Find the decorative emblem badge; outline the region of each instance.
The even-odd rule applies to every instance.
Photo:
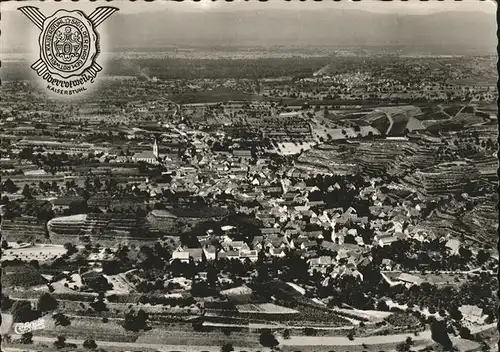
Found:
[[[106,19],[119,9],[112,7],[99,7],[88,16],[78,10],[71,11],[59,10],[49,17],[45,17],[38,8],[31,6],[25,6],[19,8],[41,31],[39,38],[40,57],[31,67],[41,77],[49,83],[47,88],[54,92],[65,95],[71,95],[87,89],[83,86],[88,82],[93,83],[97,73],[103,69],[96,61],[99,54],[99,36],[96,28]]]

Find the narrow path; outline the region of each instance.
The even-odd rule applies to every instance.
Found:
[[[386,116],[390,123],[388,128],[385,134],[388,135],[391,130],[393,126],[394,122],[391,115],[385,111],[381,111],[381,110],[376,109],[373,111],[378,112],[382,112]]]

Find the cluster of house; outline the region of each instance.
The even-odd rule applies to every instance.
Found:
[[[258,246],[253,247],[256,249],[251,249],[249,245],[243,241],[233,241],[230,237],[226,235],[221,238],[221,242],[214,243],[209,231],[206,236],[200,236],[198,239],[201,247],[191,248],[180,245],[172,254],[171,261],[178,260],[187,264],[191,259],[195,262],[205,261],[212,261],[220,259],[226,259],[230,260],[234,259],[244,261],[249,260],[252,262],[258,261]],[[222,231],[229,231],[233,226],[223,226]]]
[[[223,258],[255,262],[263,255],[269,258],[283,258],[291,251],[298,252],[308,262],[311,273],[315,271],[330,277],[349,275],[362,279],[358,266],[367,264],[372,260],[369,249],[373,246],[387,246],[396,241],[411,238],[425,240],[426,236],[414,224],[425,205],[420,202],[402,202],[384,206],[387,196],[374,184],[363,189],[360,194],[362,198],[371,199],[370,214],[361,216],[354,207],[328,209],[323,200],[309,201],[309,193],[319,191],[316,186],[308,187],[303,181],[293,182],[286,178],[273,182],[256,176],[259,181],[247,194],[251,201],[240,205],[238,211],[243,214],[251,214],[261,221],[263,225],[259,235],[254,236],[250,243],[234,239],[239,237],[234,226],[221,226],[222,235],[216,236],[213,230],[207,231],[206,235],[198,237],[199,246],[195,248],[180,246],[172,253],[172,260],[178,259],[182,262],[212,260]],[[366,243],[360,231],[369,230],[374,234],[371,242]],[[341,188],[337,183],[334,188]]]

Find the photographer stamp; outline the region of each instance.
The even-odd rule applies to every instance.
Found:
[[[98,26],[119,9],[114,7],[98,7],[88,16],[80,10],[69,11],[62,9],[47,17],[37,8],[32,6],[23,6],[18,9],[41,31],[38,40],[40,58],[30,66],[47,84],[46,88],[55,93],[63,95],[73,95],[86,90],[86,86],[92,83],[102,69],[97,60],[100,52]]]

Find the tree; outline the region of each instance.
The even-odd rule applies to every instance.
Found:
[[[12,301],[9,297],[9,296],[2,293],[1,296],[1,301],[0,306],[2,311],[5,311],[11,308],[12,306]]]
[[[55,325],[67,326],[71,324],[71,322],[67,316],[61,313],[57,313],[59,314],[55,314],[53,317],[55,321]]]
[[[479,265],[483,265],[485,262],[489,260],[491,255],[490,254],[487,250],[481,249],[478,252],[477,256],[477,260],[479,264]]]
[[[38,204],[38,211],[36,215],[39,220],[46,222],[54,218],[55,214],[53,210],[52,211],[52,206],[49,201],[44,201]]]
[[[221,352],[229,352],[234,351],[233,345],[231,343],[228,343],[224,344],[221,348]]]
[[[6,240],[2,240],[1,244],[1,248],[4,249],[8,249],[9,247],[8,242]]]
[[[93,309],[97,312],[109,311],[109,308],[107,308],[106,304],[103,300],[102,298],[101,298],[96,301],[90,304]]]
[[[466,339],[471,339],[471,334],[470,329],[464,326],[462,326],[459,331],[459,334],[461,338]]]
[[[96,276],[88,280],[87,281],[87,286],[92,290],[96,292],[104,292],[107,290],[112,288],[112,286],[104,276],[100,275],[96,275]]]
[[[54,347],[58,348],[58,349],[66,347],[66,337],[62,336],[58,336],[56,341],[53,343]]]
[[[23,344],[31,344],[33,343],[32,336],[33,338],[33,334],[31,332],[27,332],[21,336],[20,343]]]
[[[448,335],[444,322],[435,320],[431,323],[431,336],[433,340],[441,345],[446,349],[450,350],[453,346],[453,345],[449,336]]]
[[[31,190],[28,184],[26,184],[23,189],[22,194],[25,198],[30,199],[32,198],[32,195]]]
[[[16,201],[9,201],[4,208],[4,212],[3,217],[7,219],[10,219],[21,216],[22,212],[22,209],[20,203]]]
[[[272,348],[276,347],[279,344],[275,337],[269,329],[265,329],[261,334],[259,338],[259,341],[262,346]]]
[[[304,334],[307,336],[315,336],[316,334],[316,330],[314,328],[306,327],[304,330]]]
[[[57,301],[53,296],[48,293],[43,293],[38,300],[38,304],[37,305],[38,309],[42,312],[51,311],[57,309],[58,305]]]
[[[29,264],[29,265],[38,270],[40,269],[40,266],[38,260],[34,259],[30,261]]]
[[[125,316],[125,321],[123,326],[126,330],[133,331],[138,331],[142,329],[146,329],[147,327],[147,320],[148,316],[146,312],[145,312],[141,309],[135,315],[133,311],[128,312]]]
[[[285,339],[289,339],[290,337],[290,331],[287,329],[286,328],[283,332],[283,338]]]
[[[69,242],[68,242],[64,244],[64,248],[67,250],[67,254],[70,255],[74,254],[74,253],[78,252],[76,246]]]
[[[207,282],[201,281],[196,281],[192,283],[191,293],[193,297],[207,297],[213,295],[213,289],[210,288]]]
[[[12,306],[11,312],[13,317],[13,321],[16,322],[27,322],[36,319],[34,312],[31,307],[31,306],[30,302],[26,301],[15,301]]]
[[[110,261],[106,261],[102,263],[102,272],[107,275],[114,275],[120,272],[120,271],[122,267],[122,261],[116,260],[112,260]]]
[[[378,302],[377,306],[377,310],[382,311],[389,311],[389,308],[386,302],[382,300]]]
[[[203,331],[203,322],[201,321],[196,321],[192,323],[192,326],[193,330],[199,332],[199,331]]]
[[[484,352],[489,352],[491,349],[489,345],[487,343],[483,341],[481,344],[481,351]]]
[[[31,160],[33,156],[33,148],[31,147],[25,147],[20,151],[18,155],[19,159],[24,159]]]
[[[460,310],[455,306],[452,306],[450,310],[450,317],[456,321],[462,321],[460,320],[464,317],[463,316]]]
[[[100,180],[96,176],[93,181],[95,190],[100,190],[102,186],[102,184]]]
[[[402,342],[396,345],[396,351],[399,352],[408,352],[410,350],[410,346],[406,343],[404,342]]]
[[[18,188],[13,181],[9,178],[4,183],[3,187],[7,193],[15,193],[19,190],[19,186]]]
[[[70,202],[69,207],[69,215],[81,214],[85,214],[88,210],[88,206],[86,201],[82,199],[83,200],[74,200]]]
[[[495,320],[495,318],[493,314],[489,314],[486,318],[484,322],[486,323],[484,324],[492,324]]]
[[[83,345],[82,346],[87,349],[95,349],[97,348],[97,344],[96,344],[95,340],[91,339],[86,339],[83,343]]]

